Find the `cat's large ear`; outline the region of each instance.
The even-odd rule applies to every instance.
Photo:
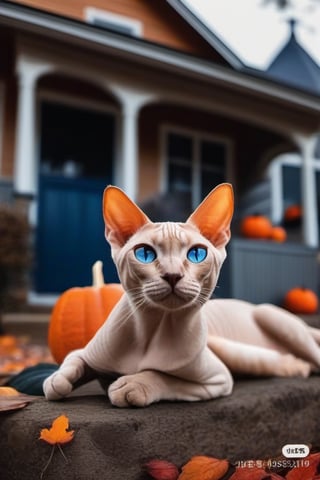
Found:
[[[142,211],[120,188],[113,186],[109,186],[104,190],[103,201],[103,215],[105,223],[105,232],[106,238],[112,246],[122,247],[132,235],[138,231],[142,226],[150,221],[149,219]]]
[[[234,206],[233,190],[231,184],[225,183],[214,188],[197,208],[188,219],[186,223],[191,223],[197,227],[205,238],[209,239],[212,244],[217,247],[224,247],[228,242],[230,238],[230,224],[232,219]]]

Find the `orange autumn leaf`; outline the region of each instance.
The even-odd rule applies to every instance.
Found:
[[[7,386],[4,386],[0,387],[0,396],[15,396],[19,395],[19,393],[15,388]]]
[[[70,442],[73,438],[74,434],[74,430],[67,431],[69,427],[69,419],[65,415],[61,415],[55,419],[52,424],[51,428],[47,429],[46,428],[41,430],[39,439],[41,439],[52,445],[60,444],[64,444]]]
[[[229,462],[226,460],[222,460],[211,457],[203,456],[193,456],[189,462],[182,467],[182,472],[178,478],[178,480],[219,480],[225,475],[229,468]]]
[[[0,347],[7,348],[12,348],[16,347],[17,343],[17,338],[12,335],[0,335]]]

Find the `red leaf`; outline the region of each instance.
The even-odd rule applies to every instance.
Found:
[[[230,478],[230,480],[283,480],[283,477],[278,476],[277,474],[271,473],[266,472],[263,468],[256,467],[252,467],[246,466],[248,467],[237,467],[236,471],[235,472]]]
[[[177,480],[179,475],[178,468],[172,463],[164,460],[160,460],[154,459],[156,460],[152,460],[145,464],[145,468],[151,477],[156,480]]]
[[[287,473],[286,478],[288,480],[316,480],[318,476],[320,478],[318,469],[320,465],[320,453],[312,454],[305,458],[299,461],[303,464],[294,468]]]

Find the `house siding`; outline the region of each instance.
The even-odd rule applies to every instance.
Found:
[[[196,32],[163,0],[117,0],[116,2],[101,0],[92,0],[92,3],[87,0],[78,0],[63,2],[58,2],[55,0],[12,0],[16,3],[39,9],[55,14],[64,16],[82,21],[86,20],[85,15],[85,11],[87,7],[93,7],[102,11],[125,16],[134,20],[139,20],[142,24],[142,36],[145,40],[157,43],[162,44],[168,47],[186,52],[213,60],[226,65],[226,61]]]
[[[2,147],[0,167],[0,175],[4,177],[11,177],[13,173],[14,150],[16,117],[16,104],[17,92],[16,79],[14,73],[14,40],[12,32],[4,27],[0,33],[0,82],[2,83],[4,90],[4,103],[2,112],[3,116],[2,130]]]

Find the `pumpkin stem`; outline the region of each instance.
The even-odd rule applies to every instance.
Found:
[[[104,278],[102,269],[103,265],[102,261],[99,260],[95,262],[92,267],[92,276],[93,280],[92,285],[95,287],[100,287],[104,285]]]

